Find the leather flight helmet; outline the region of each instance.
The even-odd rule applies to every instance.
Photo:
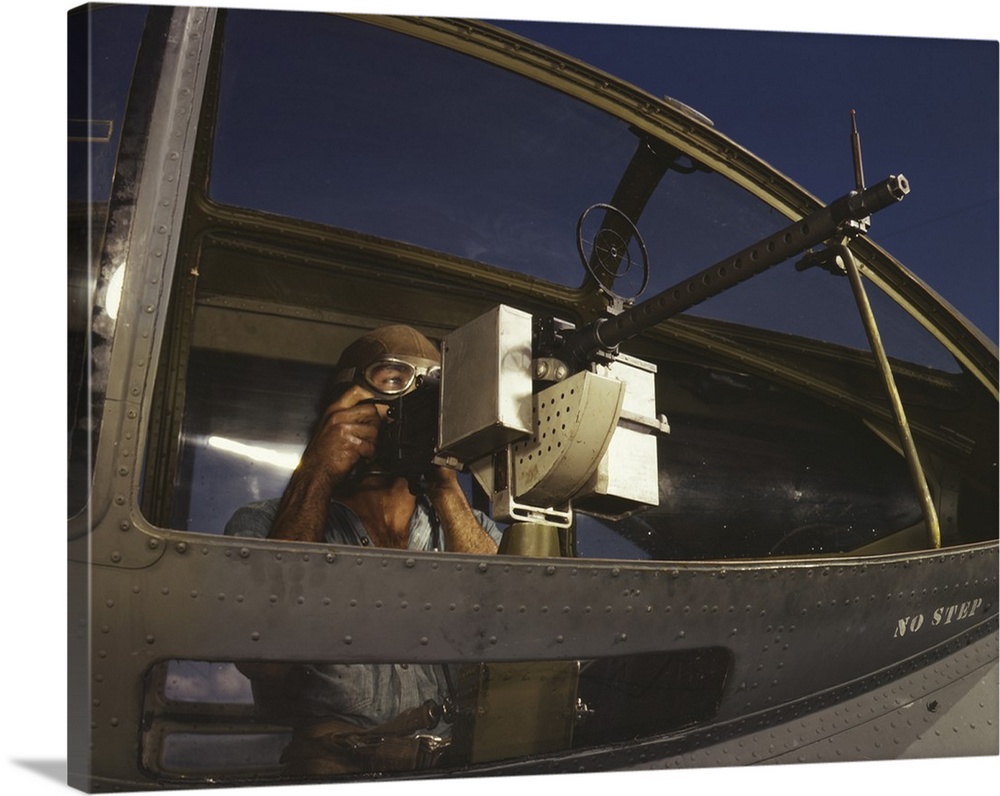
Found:
[[[358,383],[385,397],[396,397],[406,394],[416,387],[419,379],[439,371],[441,359],[438,349],[428,338],[412,327],[404,325],[391,325],[377,328],[361,336],[344,350],[337,365],[335,380],[337,384]]]

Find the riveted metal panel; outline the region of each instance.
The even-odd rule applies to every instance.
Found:
[[[988,546],[871,561],[834,560],[707,565],[636,563],[412,553],[309,545],[292,546],[190,535],[171,541],[157,565],[142,572],[114,568],[93,585],[95,740],[101,747],[134,749],[136,684],[151,664],[166,657],[226,660],[338,661],[343,662],[548,661],[596,658],[653,651],[696,649],[723,643],[734,656],[716,722],[736,721],[823,694],[946,645],[952,640],[996,620],[997,548]]]

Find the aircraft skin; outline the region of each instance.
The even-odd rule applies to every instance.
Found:
[[[203,195],[217,90],[221,11],[200,8],[152,9],[147,40],[139,54],[106,217],[82,219],[99,225],[94,311],[86,314],[88,415],[94,456],[83,464],[89,491],[69,523],[69,781],[86,791],[283,782],[277,765],[171,766],[161,754],[175,737],[278,733],[253,720],[246,705],[210,705],[193,721],[186,707],[169,699],[171,662],[308,661],[503,664],[517,662],[625,662],[582,667],[580,677],[593,696],[570,721],[582,746],[536,749],[446,769],[392,775],[410,777],[590,771],[997,753],[997,533],[995,500],[969,531],[954,508],[960,492],[935,486],[944,540],[940,550],[928,546],[922,522],[853,551],[702,555],[664,560],[433,553],[252,540],[170,525],[189,333],[170,310],[206,287],[229,284],[205,254],[214,246],[255,262],[269,257],[323,271],[315,284],[340,290],[336,302],[373,327],[385,318],[378,300],[410,297],[403,319],[441,337],[502,303],[586,324],[604,309],[597,289],[560,290],[530,276],[479,269],[457,257],[327,226],[213,204]],[[451,47],[551,84],[689,152],[783,212],[790,223],[819,209],[819,203],[724,136],[666,103],[523,40],[478,22],[374,17],[360,20]],[[997,348],[873,244],[861,236],[851,242],[868,279],[921,319],[977,384],[973,405],[987,407],[977,429],[996,443]],[[680,316],[637,340],[631,353],[650,358],[663,348],[676,358],[678,383],[707,350],[724,362],[729,351],[750,371],[853,408],[865,400],[809,364],[847,372],[851,362],[803,345],[779,365],[767,359],[771,339],[764,334],[758,354],[711,344],[710,325]],[[648,662],[676,715],[635,718]],[[917,406],[911,416],[919,446],[937,463],[952,444]],[[971,440],[966,477],[995,481],[996,447]],[[111,273],[127,262],[116,318],[108,315],[105,300]],[[630,688],[638,689],[615,714],[618,729],[600,725],[602,710]],[[875,407],[869,425],[892,437],[892,414]],[[220,309],[246,309],[254,298],[219,299]],[[369,267],[383,275],[378,296],[370,295]]]

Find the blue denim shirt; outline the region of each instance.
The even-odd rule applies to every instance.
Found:
[[[276,693],[262,684],[254,683],[255,701],[259,709],[269,713],[278,713],[289,719],[334,718],[367,727],[377,726],[393,718],[403,711],[422,704],[430,699],[441,704],[448,695],[447,684],[442,667],[423,664],[290,664],[285,688]],[[369,546],[373,544],[354,510],[336,501],[331,501],[327,516],[324,538],[327,543]],[[276,499],[251,504],[236,511],[225,527],[225,535],[266,538],[277,512],[280,501]],[[430,514],[420,502],[411,519],[408,550],[444,549],[443,538],[436,542]],[[487,534],[499,544],[503,532],[486,514],[473,510]]]
[[[361,521],[353,510],[333,499],[328,507],[324,537],[325,543],[369,546],[373,544]],[[237,510],[227,524],[224,531],[226,535],[266,538],[276,515],[280,502],[279,498],[249,504]],[[445,550],[444,541],[435,539],[430,514],[424,505],[418,501],[416,509],[411,517],[408,549],[424,551],[435,549]],[[474,515],[487,533],[498,545],[502,536],[502,530],[488,516],[477,510],[473,510]]]

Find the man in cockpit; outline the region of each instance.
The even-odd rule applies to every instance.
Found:
[[[452,468],[431,466],[424,472],[423,489],[413,490],[407,477],[378,467],[388,403],[417,389],[421,382],[438,376],[441,358],[435,345],[419,332],[407,326],[385,326],[362,336],[343,351],[335,372],[337,396],[325,410],[281,498],[252,504],[237,511],[226,526],[225,534],[282,540],[344,544],[418,550],[438,550],[495,554],[502,532],[486,515],[471,508]],[[439,720],[450,693],[447,672],[441,667],[425,665],[297,664],[244,664],[240,667],[251,679],[258,709],[294,724],[294,735],[282,758],[290,776],[312,776],[419,767],[433,758],[447,742],[448,726]]]

